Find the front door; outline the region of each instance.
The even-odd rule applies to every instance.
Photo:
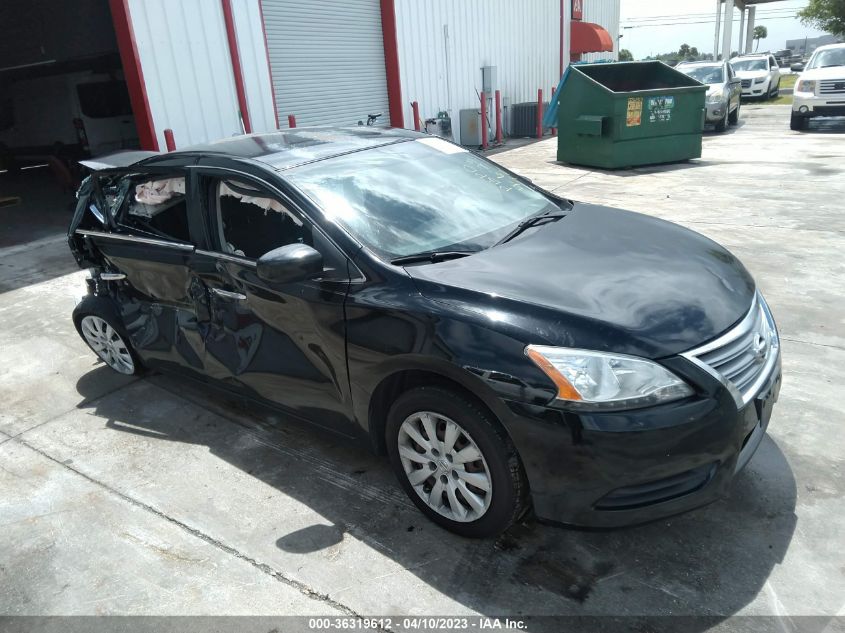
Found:
[[[322,426],[354,435],[346,360],[344,304],[349,285],[348,259],[276,188],[258,179],[210,169],[200,171],[198,194],[209,226],[211,250],[198,253],[209,258],[209,265],[194,270],[207,286],[210,299],[211,324],[204,337],[206,369],[213,377],[258,400],[272,403]],[[285,284],[268,283],[256,275],[256,260],[270,250],[296,242],[311,245],[324,256],[324,274],[317,279]]]

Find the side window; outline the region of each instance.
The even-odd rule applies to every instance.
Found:
[[[131,178],[120,221],[124,226],[163,238],[183,242],[190,242],[190,237],[185,189],[185,177],[176,177],[155,179]]]
[[[247,183],[235,180],[220,180],[215,183],[213,198],[216,204],[218,236],[222,252],[256,259],[276,248],[294,243],[313,244],[311,227],[276,198]]]
[[[215,213],[217,237],[221,252],[253,259],[257,259],[269,251],[290,244],[305,244],[314,248],[324,256],[324,280],[335,280],[348,279],[347,259],[320,231],[313,228],[310,222],[273,195],[245,181],[224,179],[211,181],[210,188],[211,211]]]

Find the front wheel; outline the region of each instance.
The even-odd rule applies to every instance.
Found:
[[[729,116],[729,121],[730,125],[737,125],[739,120],[740,104],[738,103],[735,109]]]
[[[715,131],[720,134],[726,130],[728,125],[729,117],[727,110],[726,110],[725,114],[722,120],[719,121],[715,126]]]
[[[808,124],[808,119],[793,112],[791,115],[790,124],[790,129],[794,131],[801,131],[806,129]]]
[[[777,98],[779,95],[779,80],[772,88],[769,95],[770,98]]]
[[[457,534],[477,538],[494,536],[505,530],[522,515],[527,507],[527,482],[515,448],[505,433],[483,408],[461,393],[439,387],[419,387],[406,392],[399,397],[388,414],[386,437],[391,464],[401,486],[419,509],[434,522]]]

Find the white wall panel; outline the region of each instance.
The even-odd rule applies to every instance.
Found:
[[[455,137],[459,131],[458,110],[478,107],[482,85],[481,66],[497,66],[497,85],[503,97],[514,103],[537,100],[537,88],[542,88],[547,101],[552,86],[556,86],[559,80],[560,0],[428,0],[395,0],[398,46],[404,116],[407,128],[414,126],[410,102],[419,101],[421,119],[433,117],[441,110],[450,111]]]
[[[253,132],[271,131],[277,129],[275,114],[273,108],[273,96],[262,22],[259,4],[260,0],[232,0],[232,4],[246,96]]]
[[[609,32],[614,43],[614,52],[589,53],[582,55],[582,61],[593,61],[613,59],[618,60],[619,46],[624,47],[624,37],[621,42],[618,38],[620,31],[620,0],[584,0],[583,20],[597,24],[605,28]]]
[[[163,130],[168,127],[173,130],[177,148],[240,133],[236,96],[221,5],[217,2],[206,0],[129,0],[130,13],[151,111],[160,149],[165,150]]]

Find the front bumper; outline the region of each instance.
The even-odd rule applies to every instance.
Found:
[[[799,93],[795,92],[793,98],[792,112],[796,115],[809,118],[823,116],[845,116],[845,95],[833,95],[829,97],[823,97],[812,95],[809,93]]]
[[[741,96],[745,98],[763,97],[767,95],[771,87],[771,81],[770,79],[760,83],[756,83],[752,80],[750,86],[745,86],[743,81]]]
[[[595,527],[613,527],[641,523],[680,513],[710,503],[725,495],[735,475],[749,462],[764,436],[781,384],[780,351],[772,370],[749,403],[739,408],[726,387],[702,370],[679,358],[672,370],[691,379],[692,384],[705,385],[704,393],[686,400],[650,408],[620,412],[580,413],[508,402],[514,417],[507,426],[522,458],[531,488],[535,512],[538,518],[573,525]]]
[[[727,101],[723,102],[711,103],[706,103],[705,118],[705,122],[711,124],[718,123],[724,119],[726,110],[729,106]]]

